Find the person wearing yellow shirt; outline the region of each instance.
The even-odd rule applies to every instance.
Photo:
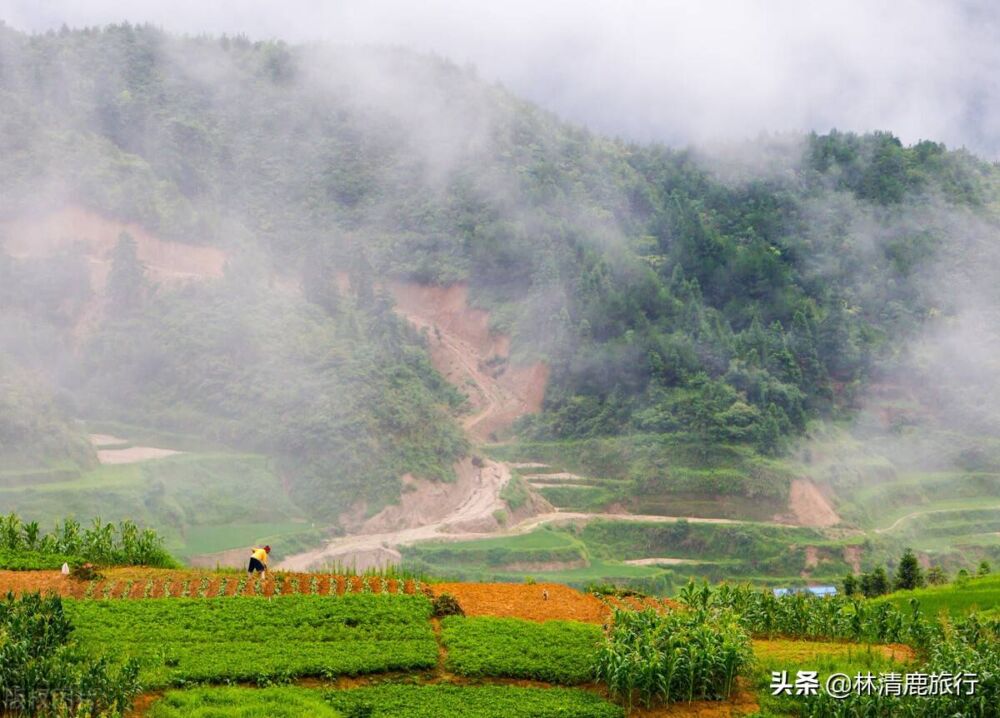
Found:
[[[248,568],[248,573],[251,578],[255,571],[259,571],[261,575],[261,579],[265,577],[267,566],[268,556],[271,550],[271,546],[267,545],[262,548],[253,548]]]

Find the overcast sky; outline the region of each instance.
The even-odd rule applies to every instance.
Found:
[[[763,131],[851,129],[889,129],[907,141],[941,139],[951,146],[968,146],[993,159],[1000,156],[1000,5],[986,0],[963,2],[940,0],[841,0],[821,3],[802,0],[573,1],[544,3],[539,0],[461,1],[367,0],[359,3],[330,0],[173,0],[165,3],[152,0],[0,0],[0,18],[16,28],[33,31],[123,21],[150,22],[172,31],[192,33],[244,33],[254,38],[409,46],[475,65],[482,75],[574,121],[604,132],[640,140],[655,139],[672,144],[751,138]]]

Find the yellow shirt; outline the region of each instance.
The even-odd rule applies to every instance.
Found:
[[[261,548],[257,548],[252,550],[252,557],[256,559],[266,566],[267,565],[268,553],[265,549]]]

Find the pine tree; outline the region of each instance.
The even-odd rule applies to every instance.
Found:
[[[912,550],[907,547],[902,556],[896,574],[894,586],[896,590],[910,590],[924,586],[924,578],[916,556]]]
[[[859,584],[858,579],[854,574],[848,573],[844,578],[842,585],[844,595],[849,596],[853,596],[859,592]]]
[[[890,588],[889,580],[886,571],[882,566],[876,568],[870,573],[863,573],[860,580],[860,587],[864,596],[869,598],[883,595],[889,592]]]

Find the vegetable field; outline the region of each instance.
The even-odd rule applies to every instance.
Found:
[[[210,599],[153,599],[146,601],[84,601],[67,603],[67,613],[77,628],[76,637],[84,648],[98,652],[111,650],[140,661],[142,682],[148,686],[180,685],[194,681],[247,681],[263,683],[294,677],[352,675],[398,670],[433,669],[437,660],[437,645],[429,622],[431,603],[423,596],[346,595],[335,599],[307,596],[290,597],[272,601],[238,597]]]
[[[583,683],[593,679],[593,669],[602,635],[600,628],[594,625],[567,621],[550,621],[540,623],[510,618],[478,617],[474,618],[450,617],[442,620],[442,638],[448,653],[446,668],[460,675],[474,677],[523,678],[570,685]]]
[[[623,718],[623,710],[592,694],[577,690],[561,688],[542,689],[500,686],[400,685],[381,685],[340,691],[327,691],[292,687],[248,688],[200,688],[184,691],[169,691],[149,712],[151,718],[240,718],[248,716],[267,716],[271,718],[298,718],[306,715],[318,718],[349,718],[359,716],[374,718],[559,718]]]

